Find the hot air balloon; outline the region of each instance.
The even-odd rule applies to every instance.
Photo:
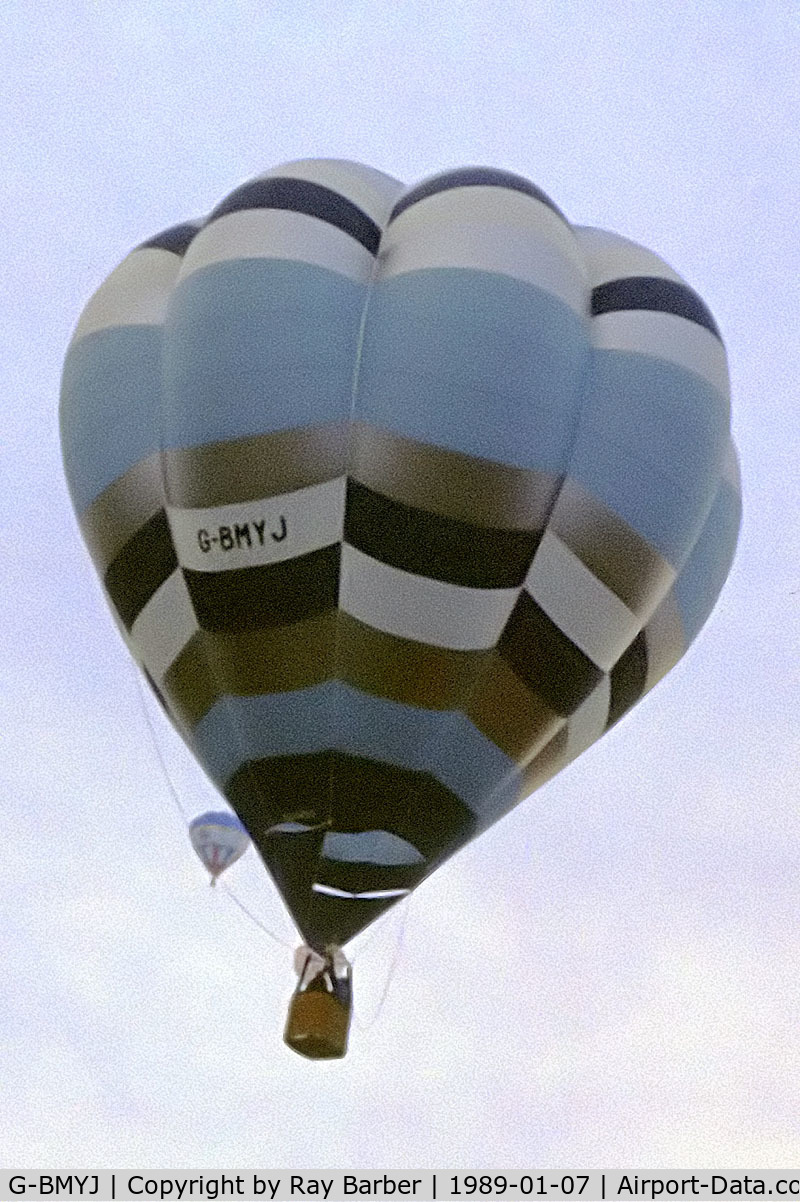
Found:
[[[330,975],[337,950],[442,863],[595,742],[679,660],[711,611],[733,558],[740,517],[738,469],[730,428],[726,355],[717,325],[704,301],[655,253],[614,233],[572,225],[542,189],[517,174],[483,167],[450,170],[409,188],[370,167],[335,160],[304,160],[276,168],[234,190],[203,220],[176,226],[133,249],[87,304],[69,347],[62,378],[61,423],[65,470],[80,527],[127,645],[186,743],[243,823],[307,943]],[[320,1055],[341,1054],[346,1033],[321,1045]]]
[[[189,823],[190,840],[197,854],[211,875],[211,883],[213,886],[221,873],[240,858],[249,847],[250,841],[246,830],[240,820],[233,814],[222,811],[204,812]]]

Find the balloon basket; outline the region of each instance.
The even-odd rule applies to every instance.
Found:
[[[306,990],[293,996],[290,1005],[284,1037],[286,1044],[296,1052],[310,1059],[329,1059],[342,1058],[346,1054],[351,1012],[351,1008],[333,994],[319,990]]]
[[[351,969],[339,948],[327,948],[324,956],[307,948],[297,949],[295,963],[300,979],[290,1002],[284,1037],[286,1044],[296,1052],[310,1059],[340,1059],[346,1054],[352,1006]]]

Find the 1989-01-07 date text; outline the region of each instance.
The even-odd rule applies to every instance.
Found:
[[[483,1175],[479,1177],[471,1175],[450,1177],[450,1192],[454,1195],[487,1195],[500,1196],[510,1189],[517,1190],[524,1195],[546,1197],[549,1190],[558,1191],[565,1196],[573,1195],[577,1197],[583,1193],[589,1180],[589,1175],[565,1175],[559,1180],[546,1183],[544,1177],[522,1176],[512,1181],[501,1175]]]

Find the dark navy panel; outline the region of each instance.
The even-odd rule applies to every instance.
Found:
[[[327,820],[338,826],[342,818],[359,828],[380,812],[382,826],[389,826],[420,847],[429,862],[424,868],[432,869],[437,861],[466,843],[476,831],[474,816],[452,793],[429,774],[411,771],[369,759],[328,750],[312,754],[276,757],[244,763],[227,784],[224,793],[246,826],[308,944],[321,949],[329,942],[343,944],[398,899],[335,898],[313,890],[314,883],[333,885],[338,871],[341,887],[356,881],[346,879],[358,869],[355,865],[336,866],[320,856]],[[367,865],[361,883],[376,887],[397,887],[398,869],[390,866],[384,876]],[[318,824],[317,829],[298,833],[267,834],[272,823],[293,819]]]
[[[199,223],[183,223],[167,229],[150,239],[140,244],[136,249],[163,249],[179,256],[183,256],[194,237],[202,227]]]
[[[540,532],[493,529],[438,515],[403,504],[350,480],[347,487],[347,503],[344,529],[346,542],[373,558],[411,573],[463,586],[479,588],[512,588],[522,584],[539,541]]]
[[[336,607],[338,597],[340,545],[336,544],[279,563],[211,573],[184,569],[187,586],[200,628],[207,630],[226,630],[235,632],[296,623]]]
[[[599,683],[603,673],[559,628],[529,594],[523,591],[499,640],[497,650],[517,675],[557,713],[566,716],[574,712]]]
[[[509,189],[529,195],[544,204],[565,221],[564,215],[547,194],[526,178],[508,171],[484,167],[466,167],[441,173],[419,184],[404,195],[397,203],[392,212],[390,221],[415,204],[427,198],[442,192],[461,187],[490,186]]]
[[[591,310],[593,316],[615,311],[638,310],[658,311],[680,316],[704,327],[717,337],[721,338],[720,332],[709,309],[696,292],[683,283],[660,277],[633,276],[610,281],[592,289]]]
[[[165,513],[162,509],[152,518],[127,542],[107,569],[104,579],[105,586],[124,625],[129,629],[152,595],[176,569],[178,565]]]
[[[324,186],[301,179],[286,177],[273,177],[251,181],[236,189],[211,212],[209,222],[228,214],[249,209],[271,209],[286,210],[312,216],[336,227],[355,239],[373,255],[377,254],[381,233],[380,227],[355,204],[339,193]]]
[[[648,666],[647,645],[644,631],[641,631],[620,658],[610,673],[610,701],[607,728],[615,724],[644,695]]]
[[[364,757],[328,750],[315,753],[273,757],[244,763],[226,785],[225,793],[260,848],[267,852],[273,840],[305,842],[306,834],[266,834],[271,825],[305,814],[301,820],[315,825],[329,820],[336,830],[344,826],[359,830],[379,826],[414,844],[429,861],[466,842],[475,832],[475,816],[465,804],[431,775]],[[326,870],[331,862],[323,860]],[[377,881],[369,887],[380,887]]]

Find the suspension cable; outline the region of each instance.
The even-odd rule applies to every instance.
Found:
[[[294,945],[278,935],[264,924],[252,911],[247,908],[244,904],[233,892],[225,882],[218,881],[218,885],[234,903],[244,915],[274,942],[291,951],[294,951]]]
[[[378,1002],[370,1016],[365,1019],[360,1017],[357,1004],[354,1013],[354,1023],[357,1029],[364,1031],[371,1029],[379,1020],[389,993],[394,977],[400,961],[406,935],[410,898],[406,897],[402,903],[402,916],[396,931],[392,960]],[[352,959],[353,964],[360,959],[363,952],[374,943],[381,929],[374,932],[371,937],[358,951]]]
[[[155,753],[174,804],[186,827],[190,820],[181,802],[180,797],[162,751],[161,743],[149,709],[149,700],[140,671],[136,665],[132,665],[136,680],[141,708],[143,709]],[[271,930],[246,907],[226,883],[219,881],[218,885],[248,919],[273,941],[283,947],[291,950],[294,945]]]

